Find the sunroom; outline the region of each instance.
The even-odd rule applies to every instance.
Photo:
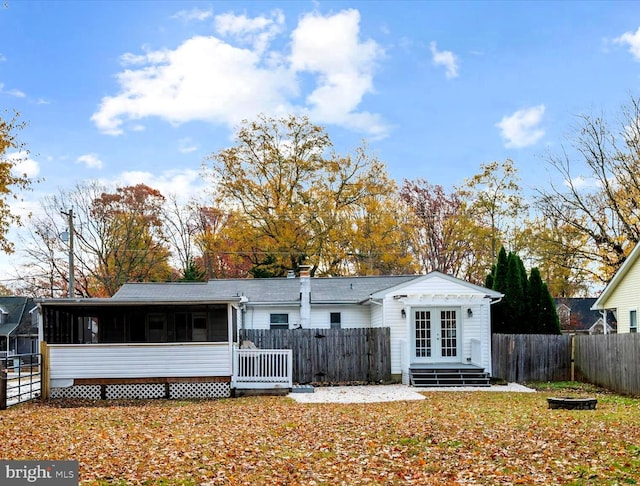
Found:
[[[230,396],[233,373],[233,361],[239,296],[223,300],[195,301],[181,300],[145,301],[138,299],[53,299],[40,302],[42,348],[47,360],[49,372],[49,397],[95,398],[151,398],[218,397]]]

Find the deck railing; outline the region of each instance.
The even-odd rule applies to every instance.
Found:
[[[239,389],[245,389],[292,388],[292,350],[266,349],[235,349],[234,351],[234,361],[232,386]]]

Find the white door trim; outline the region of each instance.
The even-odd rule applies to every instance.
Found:
[[[410,311],[410,363],[457,363],[462,362],[461,354],[462,334],[461,330],[462,320],[461,306],[422,306],[420,307],[412,307]],[[454,326],[447,330],[448,324]]]

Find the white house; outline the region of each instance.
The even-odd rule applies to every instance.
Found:
[[[638,333],[638,313],[640,309],[640,245],[637,244],[592,306],[592,310],[600,310],[603,314],[611,312],[615,315],[617,322],[617,333]]]
[[[81,385],[94,386],[92,393],[105,395],[105,385],[140,385],[145,379],[156,386],[156,395],[161,396],[178,383],[224,383],[225,396],[237,381],[233,364],[241,329],[264,329],[388,327],[390,331],[391,373],[408,383],[418,384],[421,372],[440,368],[443,372],[474,368],[487,375],[491,374],[491,304],[503,297],[499,293],[438,272],[420,276],[391,276],[312,278],[303,270],[299,278],[241,279],[210,280],[204,283],[127,283],[110,299],[49,299],[41,302],[42,334],[51,350],[51,394],[62,394]]]

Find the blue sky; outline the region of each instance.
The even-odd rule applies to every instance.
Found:
[[[230,145],[239,121],[261,114],[305,113],[328,130],[338,152],[346,153],[366,139],[371,149],[385,164],[395,180],[423,178],[448,188],[477,173],[481,163],[513,158],[526,188],[546,183],[545,153],[558,150],[581,113],[615,113],[638,89],[640,82],[640,2],[437,2],[433,1],[295,2],[48,1],[38,2],[9,0],[6,8],[0,7],[0,109],[17,109],[29,125],[20,136],[32,152],[22,170],[44,179],[25,198],[32,209],[41,196],[92,178],[122,184],[145,183],[167,194],[198,195],[203,187],[199,172],[205,155]]]

